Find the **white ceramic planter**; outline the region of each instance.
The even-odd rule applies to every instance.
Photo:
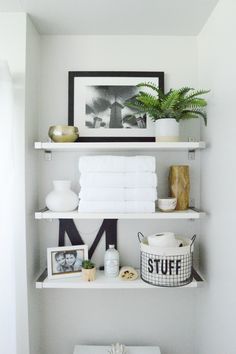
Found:
[[[168,142],[172,142],[179,141],[179,123],[173,118],[166,118],[162,119],[158,119],[155,123],[155,131],[156,141]]]
[[[65,180],[62,180],[58,181],[53,181],[54,189],[47,195],[46,200],[46,206],[47,206],[49,210],[57,212],[64,212],[71,211],[75,210],[78,205],[78,196],[70,189],[71,187],[71,181]]]

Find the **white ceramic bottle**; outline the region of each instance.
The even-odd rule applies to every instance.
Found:
[[[114,245],[109,245],[109,249],[107,250],[106,250],[104,258],[104,267],[105,275],[108,277],[117,277],[119,273],[119,252],[116,250]]]
[[[46,205],[50,211],[61,212],[73,211],[78,205],[78,196],[70,189],[71,183],[71,181],[67,180],[61,180],[59,181],[53,181],[54,189],[47,195],[46,200]]]

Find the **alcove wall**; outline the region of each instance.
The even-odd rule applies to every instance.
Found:
[[[186,354],[193,352],[195,307],[195,297],[198,290],[185,289],[126,290],[53,290],[42,290],[41,297],[42,310],[41,315],[41,338],[42,352],[46,354],[59,354],[72,353],[75,343],[106,344],[117,341],[132,345],[158,344],[162,349],[163,353]],[[45,142],[49,125],[67,124],[68,94],[68,71],[164,71],[166,88],[188,85],[196,88],[197,80],[197,42],[195,37],[118,36],[41,36],[41,87],[38,128],[40,140]],[[121,220],[118,224],[118,245],[121,255],[122,264],[139,266],[139,247],[136,233],[141,230],[145,235],[160,231],[172,230],[189,237],[199,230],[199,221],[179,221]],[[42,153],[38,152],[39,166],[39,206],[43,208],[45,195],[51,190],[53,179],[71,179],[75,190],[79,188],[78,153],[53,153],[53,161],[45,161]],[[149,154],[156,156],[160,195],[167,193],[167,180],[169,165],[174,164],[191,164],[192,195],[197,207],[199,205],[200,183],[200,153],[196,153],[196,161],[188,161],[186,152],[149,152]],[[39,221],[39,232],[41,255],[41,266],[45,266],[47,246],[56,246],[58,234],[58,222]],[[90,245],[101,221],[76,221],[83,238]],[[182,125],[182,136],[199,138],[200,126],[198,120]],[[102,241],[95,253],[95,260],[98,265],[102,264],[104,253],[104,241]]]
[[[234,354],[236,350],[234,343],[234,267],[234,206],[233,201],[235,168],[233,162],[235,122],[233,108],[235,85],[235,45],[231,34],[235,32],[234,15],[236,8],[233,0],[220,0],[206,26],[198,37],[113,36],[42,36],[38,34],[32,22],[26,14],[0,14],[0,50],[8,61],[12,73],[17,101],[17,133],[15,142],[17,163],[17,180],[18,192],[16,196],[17,212],[14,217],[15,243],[12,253],[15,258],[15,288],[16,323],[15,336],[12,322],[11,332],[12,348],[17,346],[19,354],[63,354],[72,353],[74,344],[108,344],[117,340],[127,344],[160,345],[163,354],[214,354],[220,352]],[[195,161],[188,161],[186,152],[154,153],[157,160],[160,193],[165,192],[168,166],[175,163],[187,163],[191,165],[192,195],[196,206],[200,205],[200,193],[202,198],[201,207],[210,213],[204,222],[180,221],[120,221],[118,226],[119,246],[122,262],[138,265],[138,253],[137,230],[149,235],[157,231],[170,230],[189,236],[197,232],[200,245],[200,267],[207,281],[203,289],[100,290],[36,290],[34,282],[40,270],[45,267],[46,248],[57,244],[58,222],[34,221],[34,211],[43,206],[45,196],[51,188],[52,180],[58,178],[72,178],[74,190],[78,190],[77,153],[54,153],[52,161],[45,161],[43,153],[32,149],[34,141],[47,139],[48,126],[57,123],[66,125],[67,119],[68,70],[165,71],[166,89],[188,85],[195,87],[211,88],[212,92],[209,98],[209,125],[202,130],[202,138],[209,142],[209,147],[203,154],[201,161],[198,152]],[[81,221],[78,226],[84,239],[91,243],[94,233],[99,226],[99,221]],[[182,136],[200,138],[200,122],[194,121],[182,125]],[[101,265],[105,245],[101,242],[94,258]],[[3,302],[6,306],[12,306],[6,297]],[[194,261],[198,264],[198,253]],[[200,187],[200,168],[202,172]]]
[[[203,137],[209,144],[209,148],[201,155],[202,159],[201,176],[202,186],[201,191],[202,207],[209,212],[209,217],[202,221],[201,226],[200,249],[201,260],[200,265],[206,280],[206,285],[199,293],[197,305],[198,309],[198,320],[196,324],[197,331],[196,336],[196,353],[206,354],[221,353],[234,354],[236,350],[235,331],[234,332],[236,315],[235,296],[236,291],[235,278],[235,251],[236,245],[235,230],[236,226],[234,198],[235,194],[235,176],[236,172],[235,155],[235,139],[236,123],[234,111],[236,84],[235,80],[236,74],[235,62],[236,58],[236,44],[233,38],[236,28],[234,17],[236,10],[236,3],[232,0],[220,0],[198,38],[199,85],[211,88],[211,94],[209,98],[209,123],[207,129],[203,130]]]

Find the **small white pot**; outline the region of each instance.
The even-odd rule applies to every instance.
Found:
[[[177,202],[177,198],[159,198],[158,201],[158,207],[161,211],[165,212],[169,212],[175,210]]]
[[[164,118],[162,119],[158,119],[155,123],[156,141],[161,142],[159,141],[166,142],[172,142],[179,141],[179,123],[173,118]]]
[[[86,269],[82,267],[82,274],[83,280],[88,281],[94,281],[96,277],[96,267],[95,267],[91,269]]]

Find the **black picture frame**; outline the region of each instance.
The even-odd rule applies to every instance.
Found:
[[[134,78],[141,78],[140,82],[150,81],[151,78],[158,79],[158,85],[160,89],[164,91],[164,72],[160,71],[155,72],[143,71],[139,72],[117,71],[69,71],[68,74],[68,125],[74,125],[78,126],[80,131],[80,126],[75,120],[75,80],[78,78]],[[155,141],[155,136],[105,136],[105,133],[104,136],[80,136],[77,141],[80,142],[151,142]],[[126,129],[126,135],[128,130],[130,129]]]

